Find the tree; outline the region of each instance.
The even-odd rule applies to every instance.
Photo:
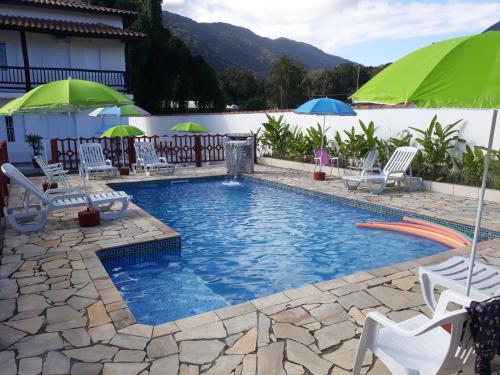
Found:
[[[280,106],[280,108],[288,108],[298,106],[306,97],[302,85],[306,72],[304,66],[296,62],[287,56],[283,54],[272,67],[269,82],[269,89],[273,103]]]
[[[301,84],[308,98],[316,97],[327,96],[330,91],[330,72],[326,70],[313,70],[307,72]]]
[[[231,68],[225,68],[219,76],[220,85],[224,93],[227,102],[233,104],[238,104],[242,109],[249,110],[263,109],[266,107],[265,90],[265,80],[253,73],[243,69]]]
[[[184,43],[172,35],[162,24],[162,15],[161,0],[90,0],[92,4],[137,11],[139,15],[138,19],[132,24],[131,29],[145,33],[146,37],[139,41],[128,44],[127,53],[131,68],[131,78],[135,101],[140,106],[153,113],[174,112],[184,112],[187,108],[187,101],[194,100],[203,111],[221,110],[224,106],[222,94],[214,71],[201,56],[193,57]]]

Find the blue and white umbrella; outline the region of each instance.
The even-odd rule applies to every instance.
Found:
[[[152,115],[145,110],[135,105],[126,105],[122,106],[104,107],[98,108],[89,113],[89,116],[94,117],[106,117],[110,116],[119,117],[148,117]]]
[[[303,104],[293,111],[298,114],[319,115],[323,115],[323,124],[322,133],[326,132],[325,131],[326,115],[343,116],[357,116],[356,112],[348,105],[341,101],[326,97],[324,98],[314,99],[307,102]],[[321,149],[324,147],[323,140],[324,137],[322,135],[321,142],[322,140]],[[320,172],[321,170],[321,162],[320,164]]]

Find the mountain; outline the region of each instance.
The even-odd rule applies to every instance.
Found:
[[[163,11],[163,25],[186,44],[194,55],[202,55],[218,72],[227,67],[243,68],[261,75],[267,75],[274,61],[280,56],[285,54],[304,65],[310,69],[330,69],[342,63],[351,62],[340,57],[328,54],[311,45],[284,38],[272,39],[260,36],[245,28],[225,23],[199,23],[189,18],[167,11]]]
[[[495,24],[491,26],[483,32],[494,31],[500,31],[500,21]]]

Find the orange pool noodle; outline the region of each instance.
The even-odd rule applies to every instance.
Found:
[[[430,231],[445,236],[449,238],[454,239],[462,244],[463,246],[470,245],[469,241],[453,232],[448,231],[444,228],[434,227],[429,227],[424,225],[411,223],[401,222],[396,222],[394,223],[386,223],[388,224],[407,227],[413,228]]]
[[[432,228],[434,228],[444,233],[448,233],[452,236],[459,239],[464,241],[466,245],[471,245],[471,240],[468,236],[450,228],[445,227],[441,225],[425,221],[412,218],[408,217],[403,217],[403,221],[405,222],[417,224],[426,226]]]
[[[359,223],[355,226],[363,228],[383,229],[407,234],[411,234],[417,236],[435,241],[443,244],[452,248],[456,248],[464,246],[464,243],[454,238],[449,237],[445,235],[428,229],[411,227],[406,225],[399,225],[402,223]]]

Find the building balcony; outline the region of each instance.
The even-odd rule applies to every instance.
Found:
[[[27,69],[22,66],[0,66],[0,91],[9,92],[23,92],[28,91],[37,86],[54,81],[70,78],[92,81],[104,84],[117,90],[126,93],[130,93],[126,71],[99,70],[68,68],[31,67]]]

